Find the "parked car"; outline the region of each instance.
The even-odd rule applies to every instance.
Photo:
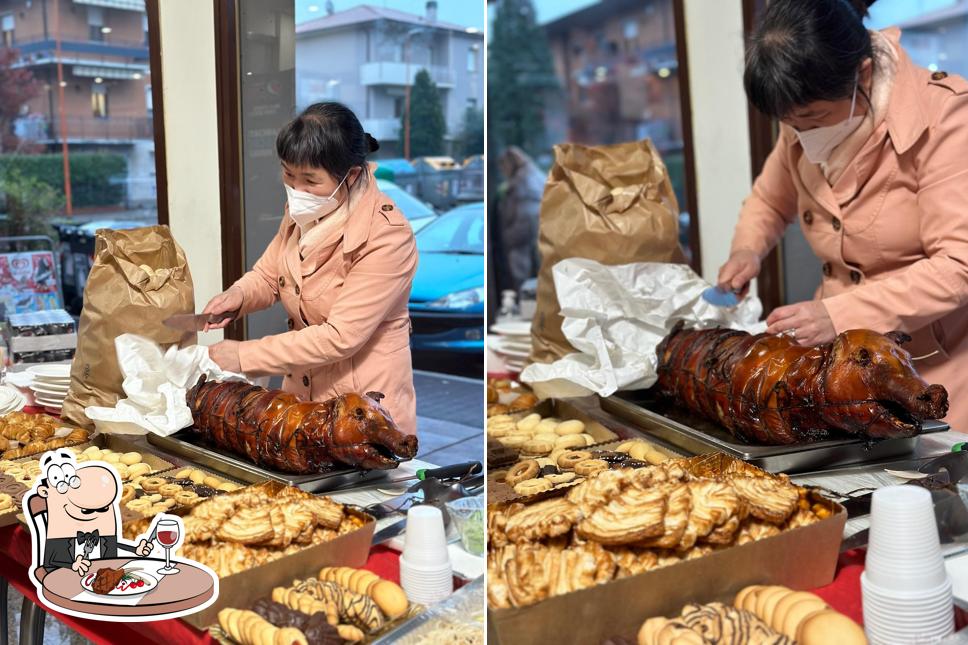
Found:
[[[411,343],[413,350],[445,350],[449,352],[484,353],[484,293],[485,271],[484,245],[485,231],[485,209],[483,201],[458,207],[441,215],[416,235],[419,262],[411,293],[409,306],[413,329]]]
[[[392,182],[377,178],[377,184],[380,191],[390,197],[408,220],[412,229],[415,233],[434,220],[437,216],[434,209]]]

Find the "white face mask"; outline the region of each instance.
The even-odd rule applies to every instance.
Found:
[[[297,190],[284,183],[287,194],[289,210],[289,215],[304,234],[321,219],[336,210],[340,205],[335,196],[346,179],[347,173],[330,196],[322,197],[306,192]]]
[[[865,117],[862,115],[854,116],[857,92],[857,84],[856,81],[851,105],[850,116],[842,122],[829,126],[820,127],[805,131],[801,131],[794,129],[803,149],[805,155],[810,162],[816,164],[826,162],[835,148],[857,129]]]

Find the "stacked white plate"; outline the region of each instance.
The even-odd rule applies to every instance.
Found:
[[[508,367],[516,371],[521,371],[528,363],[528,359],[531,349],[531,321],[503,321],[491,326],[488,338],[488,347],[498,355]]]
[[[59,414],[69,389],[70,381],[70,364],[51,364],[49,365],[38,365],[27,368],[26,372],[30,374],[32,379],[29,388],[33,393],[35,401],[47,411],[55,414]]]
[[[0,386],[0,416],[7,414],[7,413],[22,410],[28,401],[24,395],[14,388],[6,386]]]

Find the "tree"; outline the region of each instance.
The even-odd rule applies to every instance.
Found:
[[[460,149],[462,156],[469,156],[473,155],[484,154],[485,150],[485,140],[484,117],[483,110],[477,109],[472,107],[468,107],[465,112],[463,125],[460,138]]]
[[[422,69],[416,74],[410,94],[410,158],[440,155],[444,153],[444,138],[446,134],[446,123],[439,91],[426,69]],[[405,139],[407,115],[406,110],[401,119],[401,150],[405,150]]]
[[[20,116],[23,105],[32,98],[38,95],[40,91],[40,85],[29,69],[25,68],[16,69],[11,66],[20,58],[16,49],[4,48],[0,50],[0,152],[11,149],[16,148],[18,141],[12,131],[12,125],[15,119]]]
[[[48,220],[64,208],[64,194],[35,177],[26,176],[15,168],[7,168],[0,176],[0,194],[4,199],[6,204],[7,220],[0,229],[6,236],[44,235],[57,239],[56,235]]]
[[[531,0],[499,0],[491,31],[492,36],[489,51],[488,74],[488,97],[490,132],[499,149],[513,145],[519,146],[533,156],[542,152],[545,147],[544,107],[548,92],[558,88],[546,35],[535,19],[535,11]]]

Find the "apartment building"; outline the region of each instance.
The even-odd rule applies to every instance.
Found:
[[[150,206],[155,201],[154,168],[154,151],[147,23],[144,0],[0,0],[0,46],[15,48],[20,55],[14,67],[28,68],[42,85],[40,94],[29,102],[15,125],[16,135],[59,151],[61,142],[66,140],[71,151],[103,150],[123,154],[128,160],[128,175],[117,180],[127,183],[127,202],[129,206]],[[59,104],[59,84],[63,90],[63,105]],[[63,79],[58,81],[58,65]]]
[[[424,16],[382,7],[363,5],[336,12],[296,26],[296,100],[300,108],[319,100],[338,100],[352,108],[361,119],[366,130],[381,141],[381,157],[401,156],[398,146],[401,117],[404,112],[406,88],[421,69],[426,69],[440,90],[443,99],[448,141],[452,141],[460,135],[467,107],[484,108],[484,36],[479,30],[437,20],[437,2],[429,1]]]

